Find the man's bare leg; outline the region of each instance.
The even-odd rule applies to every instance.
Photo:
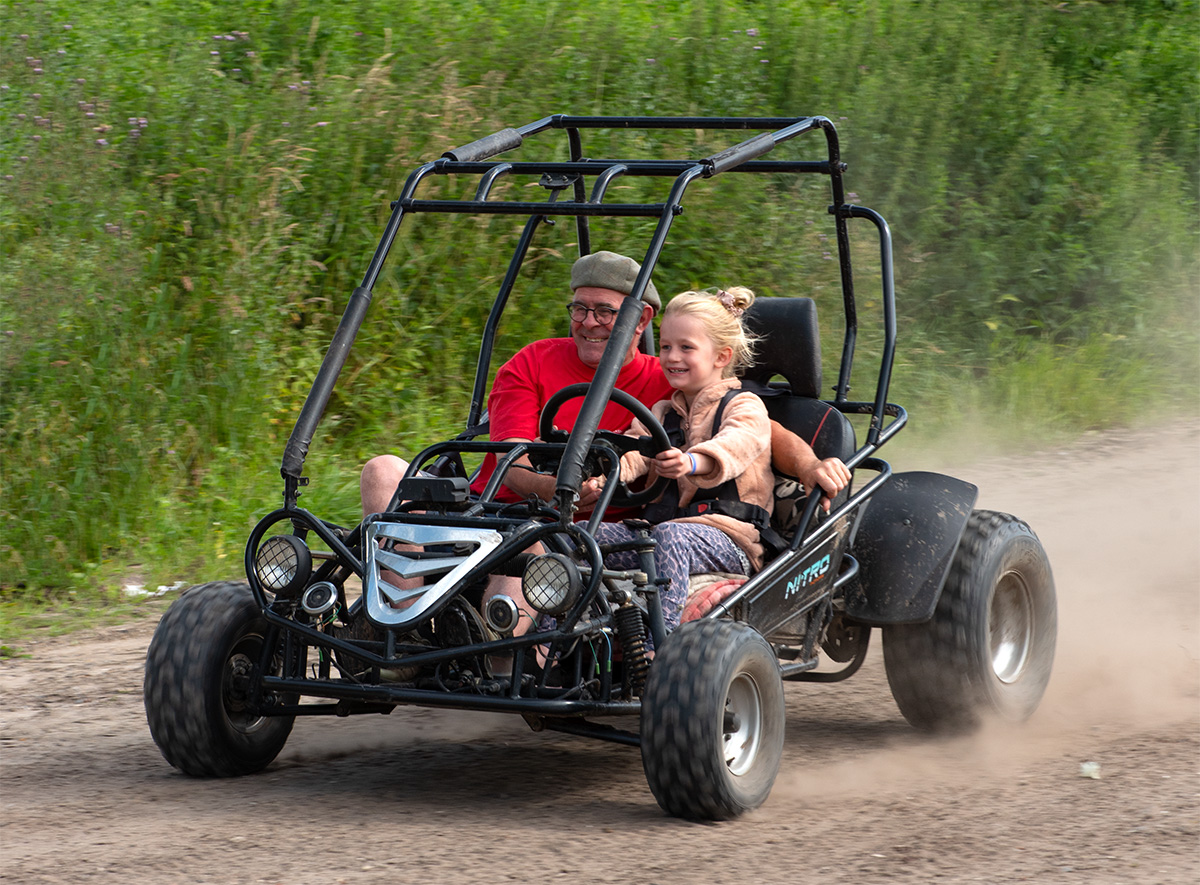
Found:
[[[370,514],[384,512],[390,503],[398,484],[408,467],[408,462],[394,455],[382,455],[371,459],[363,468],[360,478],[360,492],[364,517]]]
[[[397,486],[409,466],[407,462],[395,455],[381,455],[371,459],[364,467],[360,476],[360,493],[364,517],[372,514],[386,511],[395,493]],[[389,570],[388,583],[402,590],[413,589],[422,585],[421,578],[402,578]],[[414,551],[420,549],[412,545],[396,545],[395,549]]]

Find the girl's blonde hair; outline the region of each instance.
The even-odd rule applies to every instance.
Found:
[[[723,371],[723,377],[732,377],[753,364],[755,346],[757,338],[747,333],[740,318],[755,300],[755,292],[745,287],[732,287],[727,289],[682,292],[671,299],[664,312],[663,319],[675,315],[691,316],[699,319],[718,351],[730,346],[733,358]]]

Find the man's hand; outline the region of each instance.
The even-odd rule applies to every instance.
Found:
[[[600,495],[605,483],[605,478],[601,476],[597,476],[584,480],[581,487],[578,508],[582,511],[590,510],[596,503]]]
[[[821,460],[815,460],[810,463],[799,478],[809,492],[819,487],[827,493],[827,497],[822,501],[822,507],[827,513],[830,509],[831,500],[851,482],[851,475],[849,470],[839,458],[834,457]]]

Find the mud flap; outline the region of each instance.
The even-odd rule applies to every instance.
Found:
[[[977,486],[952,477],[928,472],[897,473],[868,501],[850,548],[860,566],[859,578],[847,586],[845,595],[846,615],[854,620],[873,625],[920,622],[931,618],[947,572],[978,493]]]

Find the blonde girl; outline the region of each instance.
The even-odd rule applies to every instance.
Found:
[[[742,391],[737,372],[752,363],[754,342],[744,329],[741,318],[756,296],[749,288],[737,287],[725,290],[684,292],[672,299],[665,310],[660,332],[660,363],[673,391],[671,398],[657,403],[651,410],[672,435],[674,445],[651,460],[633,452],[623,458],[620,472],[625,482],[646,474],[673,480],[666,493],[646,510],[646,519],[654,523],[655,559],[659,577],[670,581],[662,596],[664,617],[668,631],[678,625],[691,573],[720,572],[748,575],[762,566],[764,552],[758,529],[768,521],[774,497],[771,466],[771,425],[763,402],[753,393]],[[632,531],[622,524],[603,524],[596,535],[601,544],[631,539]],[[611,554],[606,561],[613,568],[636,568],[636,556],[628,551]],[[635,421],[628,433],[643,436],[648,431]]]

